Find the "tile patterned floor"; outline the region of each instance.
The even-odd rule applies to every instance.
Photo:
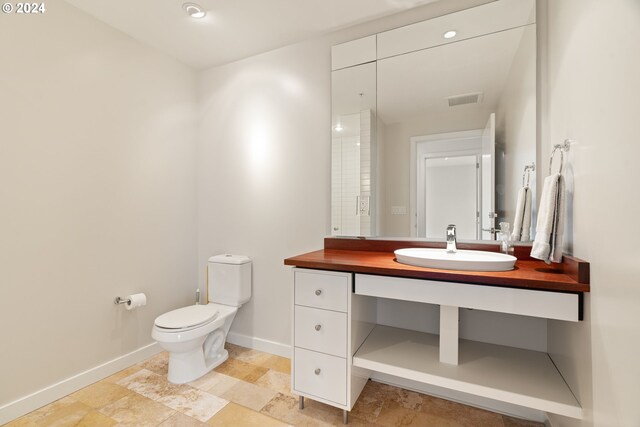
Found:
[[[166,381],[168,354],[162,353],[113,375],[9,423],[6,427],[67,426],[158,426],[162,427],[247,426],[267,427],[288,426],[342,426],[342,410],[306,399],[304,411],[298,410],[298,399],[290,392],[290,363],[289,359],[233,345],[227,344],[230,356],[226,362],[202,378],[185,385],[174,385]],[[350,414],[349,427],[411,426],[538,427],[543,425],[514,418],[370,381],[365,388]]]

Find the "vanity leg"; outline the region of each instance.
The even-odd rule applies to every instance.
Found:
[[[343,424],[348,424],[348,412],[347,410],[343,410]]]
[[[300,410],[304,409],[304,396],[299,396],[299,408]]]
[[[440,362],[454,365],[458,365],[458,349],[459,327],[459,307],[455,306],[440,305],[440,329],[439,356]]]

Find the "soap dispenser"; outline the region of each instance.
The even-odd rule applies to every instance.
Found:
[[[510,225],[508,222],[500,222],[499,227],[500,225],[500,231],[498,234],[498,239],[500,242],[501,248],[501,252],[510,255],[514,256],[514,250],[513,241],[511,240]]]

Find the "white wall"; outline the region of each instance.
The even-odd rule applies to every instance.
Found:
[[[460,338],[465,339],[546,352],[547,348],[547,319],[462,308],[460,312]],[[435,305],[406,301],[378,298],[377,303],[377,323],[400,328],[435,334],[439,334],[439,306]]]
[[[203,72],[200,77],[200,129],[198,155],[198,261],[202,266],[212,254],[231,252],[245,254],[253,259],[253,297],[240,311],[231,329],[233,341],[250,337],[252,344],[271,351],[286,352],[290,341],[290,316],[292,275],[289,267],[283,265],[284,258],[322,248],[324,237],[330,235],[330,159],[331,123],[330,46],[481,3],[477,0],[452,0],[447,2],[437,2],[372,23],[365,24],[324,37],[293,45]],[[204,287],[204,276],[199,281]]]
[[[0,50],[2,54],[0,81],[0,322],[3,326],[0,371],[0,406],[62,380],[152,343],[150,334],[154,317],[191,300],[196,283],[195,97],[195,75],[190,69],[140,44],[61,1],[47,3],[47,13],[38,16],[4,15],[0,18]],[[114,297],[142,291],[148,295],[148,306],[129,312],[113,304]]]
[[[237,253],[249,256],[253,261],[253,297],[240,310],[232,327],[233,332],[258,339],[288,345],[290,334],[290,299],[292,280],[291,270],[282,263],[285,257],[321,248],[323,236],[328,235],[330,203],[330,129],[329,52],[325,44],[317,41],[292,46],[225,66],[212,69],[202,74],[200,86],[201,122],[198,155],[198,207],[199,262],[203,266],[209,256],[221,253]]]
[[[637,427],[640,422],[640,365],[637,358],[640,353],[640,288],[638,268],[640,229],[637,224],[640,207],[637,185],[640,180],[640,169],[637,165],[640,154],[640,57],[637,50],[640,37],[640,2],[633,0],[600,1],[596,0],[550,0],[548,4],[548,44],[546,121],[543,141],[547,159],[551,145],[570,137],[578,142],[571,148],[567,173],[569,200],[569,225],[566,235],[568,248],[577,256],[591,262],[591,292],[586,301],[587,319],[578,325],[567,325],[554,322],[549,323],[550,352],[585,409],[587,419],[582,422],[552,416],[552,424],[560,426]]]

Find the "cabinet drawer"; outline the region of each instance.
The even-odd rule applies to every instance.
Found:
[[[544,318],[571,321],[580,321],[580,298],[579,294],[538,290],[522,289],[461,283],[455,283],[429,280],[356,274],[355,294],[441,305],[445,305]]]
[[[295,321],[294,325],[295,331],[295,347],[301,347],[307,349],[330,354],[341,357],[346,357],[347,337],[347,314],[345,313],[313,308],[302,306],[295,306]]]
[[[337,357],[299,348],[295,348],[294,353],[294,391],[307,394],[328,400],[341,405],[346,405],[346,392],[347,388],[346,379],[346,359]]]
[[[350,291],[351,277],[351,273],[334,273],[311,270],[306,270],[296,269],[294,272],[294,282],[295,304],[324,309],[346,312],[348,295]]]

